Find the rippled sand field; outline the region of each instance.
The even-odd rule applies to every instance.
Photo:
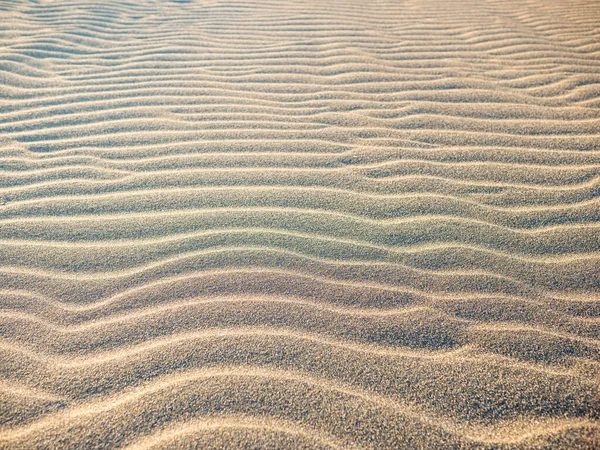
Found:
[[[323,449],[600,449],[600,1],[518,1],[188,0],[4,0],[0,2],[0,449],[184,448]]]

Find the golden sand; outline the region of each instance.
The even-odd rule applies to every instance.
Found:
[[[223,449],[596,449],[600,441],[600,3],[592,0],[221,1],[7,0],[0,3],[0,449],[176,448]]]

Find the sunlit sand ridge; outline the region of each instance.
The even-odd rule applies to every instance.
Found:
[[[7,0],[0,3],[0,449],[171,448],[600,449],[600,3],[593,1],[317,1]]]

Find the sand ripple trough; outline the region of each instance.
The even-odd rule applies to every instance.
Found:
[[[600,449],[600,3],[590,0],[523,1],[189,0],[7,0],[0,3],[0,449],[162,448],[417,449]]]

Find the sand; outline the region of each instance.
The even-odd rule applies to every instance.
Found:
[[[600,3],[593,0],[518,1],[188,0],[7,0],[0,2],[0,449],[233,449],[600,449]]]

